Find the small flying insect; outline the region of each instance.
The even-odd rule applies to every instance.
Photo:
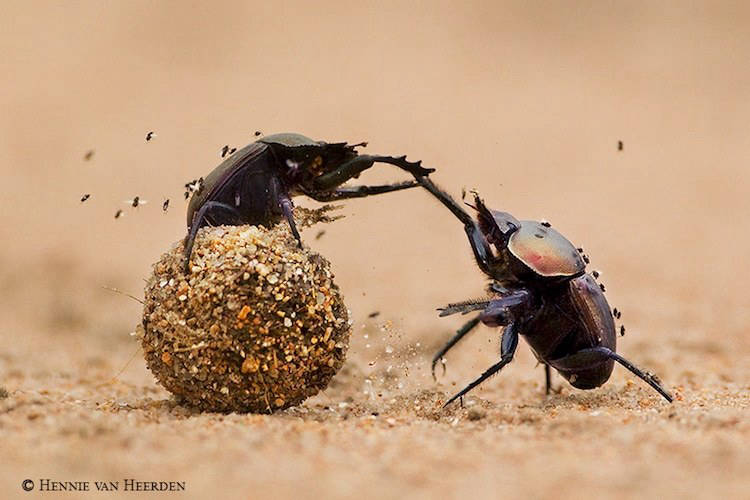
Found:
[[[184,184],[185,192],[185,199],[188,199],[190,195],[194,192],[200,193],[203,189],[204,181],[203,177],[192,180]]]
[[[149,131],[146,135],[146,140],[147,142],[151,140],[155,135],[156,134],[152,131]]]
[[[224,145],[221,150],[221,157],[223,158],[228,154],[229,150],[230,149],[228,145]]]
[[[257,131],[254,132],[254,136],[257,137],[261,136],[263,132],[255,130]]]
[[[144,205],[148,203],[146,200],[142,200],[139,196],[135,196],[132,200],[126,200],[125,202],[135,208],[139,207],[140,205]]]
[[[93,149],[88,151],[87,151],[84,156],[84,160],[87,161],[91,160],[91,159],[94,155],[95,151]]]
[[[86,201],[90,198],[90,194],[84,194],[80,199],[81,203],[85,202]]]
[[[618,143],[618,151],[623,151],[624,147],[623,141],[621,140],[619,140]]]
[[[118,209],[115,214],[114,217],[116,219],[120,218],[123,214],[123,210],[119,209]]]
[[[162,208],[164,212],[167,212],[169,205],[170,200],[168,199],[166,199],[163,203]]]

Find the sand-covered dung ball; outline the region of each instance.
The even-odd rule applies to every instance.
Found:
[[[350,332],[347,310],[326,258],[306,248],[300,249],[285,224],[280,224],[271,229],[252,226],[224,226],[202,228],[198,234],[191,260],[191,274],[184,274],[183,243],[177,244],[155,264],[145,290],[144,318],[139,331],[147,365],[161,384],[186,404],[208,411],[243,411],[267,413],[295,405],[324,389],[343,363],[349,342]]]

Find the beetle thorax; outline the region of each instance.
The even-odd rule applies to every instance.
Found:
[[[579,275],[585,271],[585,264],[576,248],[563,236],[554,229],[535,221],[521,221],[521,227],[512,234],[508,242],[507,248],[512,257],[540,278],[571,278]]]

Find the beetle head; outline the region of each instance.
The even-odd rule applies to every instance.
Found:
[[[351,145],[345,142],[339,143],[328,143],[320,141],[320,148],[318,152],[321,158],[321,165],[322,173],[328,173],[335,170],[343,164],[355,158],[358,154],[356,148],[360,146],[366,146],[366,143],[360,143]]]
[[[318,146],[319,143],[303,135],[295,133],[280,133],[266,136],[258,140],[259,142],[274,146],[292,149],[304,149]]]
[[[331,161],[329,157],[337,157],[342,155],[336,153],[341,149],[338,144],[328,144],[322,141],[316,141],[300,134],[292,133],[280,133],[264,137],[257,141],[269,145],[275,152],[277,157],[285,168],[284,175],[291,184],[305,184],[328,171],[327,164]]]
[[[291,151],[288,157],[293,163],[292,168],[286,173],[292,184],[299,184],[309,191],[314,191],[316,181],[321,177],[336,171],[344,164],[359,156],[355,148],[365,143],[350,145],[346,143],[327,143],[322,141],[317,143],[314,148],[310,148],[303,152]],[[292,156],[293,153],[301,153]]]
[[[484,204],[483,200],[479,197],[478,193],[474,192],[474,205],[469,205],[477,211],[477,220],[481,231],[488,243],[495,246],[499,251],[507,246],[510,236],[521,227],[521,223],[511,214],[490,209]]]

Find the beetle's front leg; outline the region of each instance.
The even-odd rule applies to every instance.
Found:
[[[383,185],[369,186],[364,185],[356,186],[347,186],[341,187],[329,192],[317,193],[311,193],[307,195],[319,202],[329,202],[344,199],[359,198],[377,194],[387,193],[420,186],[419,182],[413,181],[403,182]]]
[[[501,360],[489,368],[478,378],[452,397],[445,403],[444,407],[448,405],[457,399],[462,397],[467,393],[493,375],[498,372],[506,365],[511,362],[514,356],[518,343],[519,328],[517,323],[512,322],[506,326],[503,332],[501,343]]]
[[[316,178],[313,183],[314,190],[319,192],[329,191],[339,186],[352,178],[356,177],[362,172],[372,167],[374,163],[372,157],[364,155],[360,155],[341,165],[334,170],[321,176]]]
[[[515,319],[522,316],[522,309],[531,303],[531,295],[529,291],[521,289],[522,290],[516,290],[507,295],[490,301],[486,308],[479,316],[480,321],[486,325],[492,327],[497,327],[506,325]]]
[[[406,155],[398,157],[386,156],[377,156],[370,156],[376,162],[389,164],[396,166],[417,177],[421,177],[426,176],[435,171],[433,168],[425,168],[421,166],[421,160],[414,162],[406,161]]]
[[[325,174],[315,179],[313,185],[316,191],[330,191],[372,167],[376,162],[391,164],[409,172],[416,177],[425,176],[435,170],[421,167],[421,162],[407,162],[404,157],[377,156],[369,155],[360,155],[341,165],[331,172]]]
[[[491,274],[491,268],[494,267],[495,259],[490,247],[477,224],[474,220],[451,196],[436,185],[428,178],[416,175],[416,180],[445,206],[462,222],[477,263],[481,270],[487,274]]]

